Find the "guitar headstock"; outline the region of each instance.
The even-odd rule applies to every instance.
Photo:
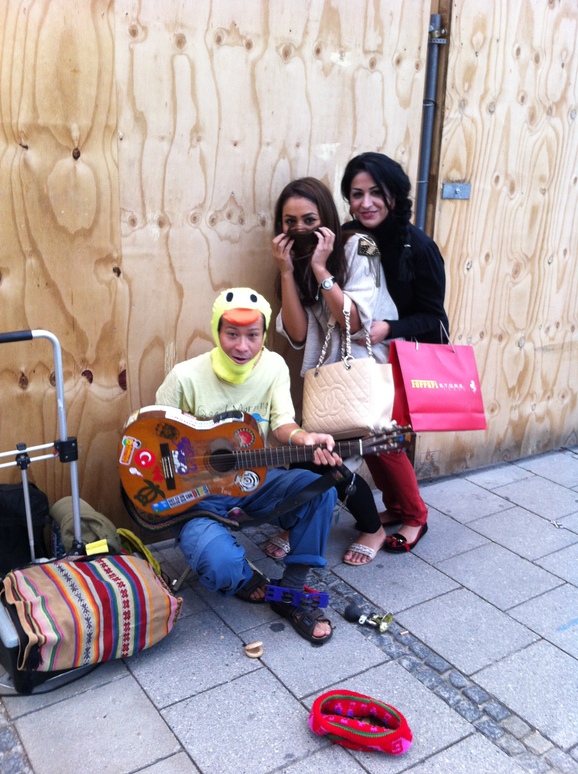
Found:
[[[364,454],[393,451],[410,447],[415,437],[415,433],[409,424],[404,426],[397,426],[377,434],[361,439],[361,442]]]

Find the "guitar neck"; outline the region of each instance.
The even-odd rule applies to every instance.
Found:
[[[239,468],[260,467],[272,468],[299,462],[313,462],[316,446],[292,446],[290,447],[274,447],[257,449],[237,450],[232,453],[237,460],[235,467]],[[335,443],[334,451],[341,457],[345,458],[364,453],[364,446],[361,439]]]

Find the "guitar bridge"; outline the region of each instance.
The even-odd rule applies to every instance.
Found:
[[[166,485],[167,490],[175,490],[176,488],[174,463],[169,445],[170,444],[165,443],[160,444],[162,470]]]

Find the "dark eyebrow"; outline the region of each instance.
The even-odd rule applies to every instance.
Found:
[[[368,190],[377,190],[381,193],[382,192],[380,187],[376,184],[372,186],[370,186]],[[360,187],[353,187],[352,186],[351,191],[363,191],[364,189]]]

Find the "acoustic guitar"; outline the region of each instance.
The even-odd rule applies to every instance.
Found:
[[[240,497],[256,491],[264,481],[267,469],[299,462],[312,462],[315,446],[265,447],[257,421],[249,414],[239,411],[228,412],[209,419],[197,418],[176,408],[164,406],[147,406],[134,413],[126,423],[119,446],[119,472],[122,485],[131,502],[140,510],[152,516],[150,523],[160,523],[189,509],[205,497],[216,494]],[[344,459],[359,455],[397,450],[409,446],[413,434],[410,427],[396,427],[377,435],[336,443],[335,452]]]

